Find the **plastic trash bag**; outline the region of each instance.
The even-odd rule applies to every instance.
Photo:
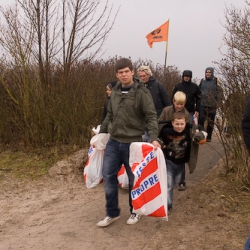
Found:
[[[134,182],[133,188],[131,192],[132,201],[133,207],[133,212],[138,214],[162,218],[168,220],[167,205],[167,175],[165,158],[161,149],[154,150],[154,146],[149,143],[135,142],[130,145],[130,157],[129,162],[133,173],[135,177]]]
[[[91,138],[90,143],[90,147],[88,153],[88,159],[86,164],[85,165],[84,172],[83,174],[85,183],[87,188],[91,188],[95,187],[100,183],[101,183],[103,179],[102,172],[103,158],[104,154],[104,150],[106,147],[106,145],[110,135],[109,134],[101,133],[102,134],[97,134]]]

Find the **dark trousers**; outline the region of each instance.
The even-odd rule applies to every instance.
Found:
[[[206,131],[208,135],[207,134],[207,139],[211,139],[212,138],[212,134],[214,127],[214,122],[216,114],[216,109],[215,107],[201,106],[200,109],[199,117],[199,121],[198,122],[200,126],[201,124],[202,129],[205,130],[204,125],[204,124],[207,119],[207,129]]]

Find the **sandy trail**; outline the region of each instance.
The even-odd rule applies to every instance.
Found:
[[[140,223],[133,225],[125,225],[129,216],[128,197],[128,190],[119,189],[119,199],[121,210],[121,218],[106,228],[97,228],[96,223],[105,216],[105,198],[102,184],[92,189],[87,189],[83,182],[82,174],[78,169],[83,157],[83,151],[79,152],[68,161],[64,161],[61,168],[57,167],[52,175],[37,181],[13,181],[7,177],[1,182],[0,207],[1,214],[0,221],[0,250],[28,249],[44,250],[65,249],[69,250],[88,249],[193,249],[210,249],[202,247],[206,244],[206,238],[214,229],[218,230],[219,224],[214,228],[210,224],[206,230],[203,219],[199,214],[194,222],[194,213],[184,206],[183,201],[192,195],[192,189],[217,163],[223,150],[218,140],[214,138],[213,142],[200,147],[198,167],[192,175],[187,174],[187,190],[183,192],[174,191],[174,209],[167,222],[156,218],[142,217]],[[219,242],[219,236],[214,235],[214,240]]]

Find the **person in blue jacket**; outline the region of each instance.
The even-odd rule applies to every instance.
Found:
[[[211,67],[207,67],[205,71],[205,79],[202,79],[199,86],[201,91],[201,102],[199,116],[198,122],[203,128],[204,130],[204,124],[206,120],[207,122],[207,129],[206,131],[208,135],[207,136],[207,142],[211,142],[213,130],[214,128],[214,122],[216,114],[217,109],[221,106],[221,102],[223,98],[223,93],[222,89],[219,85],[219,81],[218,80],[214,75],[214,69]]]

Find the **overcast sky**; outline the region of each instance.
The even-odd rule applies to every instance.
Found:
[[[241,9],[246,5],[245,0],[212,0],[208,1],[202,0],[108,0],[111,6],[113,3],[114,9],[120,8],[115,24],[103,48],[104,55],[101,58],[106,59],[114,56],[131,57],[134,61],[140,58],[143,59],[152,60],[154,64],[159,64],[164,65],[165,57],[166,43],[162,42],[154,43],[152,49],[147,45],[146,35],[170,19],[167,61],[167,65],[178,67],[181,71],[188,69],[193,71],[193,77],[201,78],[204,77],[205,68],[209,66],[214,66],[213,61],[219,61],[222,56],[218,50],[223,44],[223,34],[226,32],[222,25],[225,24],[225,8],[233,6]],[[0,4],[13,3],[15,0],[0,0]]]
[[[152,60],[156,64],[158,63],[164,65],[165,57],[166,43],[162,42],[154,43],[152,50],[148,45],[145,36],[168,20],[170,18],[167,65],[177,66],[181,71],[188,69],[193,70],[193,77],[201,78],[204,77],[205,68],[209,66],[216,66],[211,62],[217,61],[222,57],[218,49],[223,45],[222,37],[225,31],[222,25],[225,21],[225,7],[234,6],[241,9],[246,5],[245,0],[211,0],[207,1],[203,0],[141,0],[109,0],[116,7],[121,7],[113,29],[110,34],[105,46],[106,51],[104,58],[117,55],[126,57],[131,56],[132,60],[136,60],[139,58]]]

